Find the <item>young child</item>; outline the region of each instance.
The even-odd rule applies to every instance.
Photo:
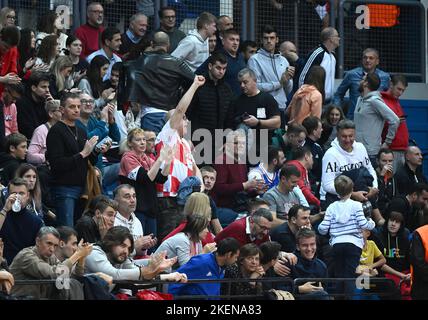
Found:
[[[333,203],[328,206],[324,219],[318,228],[319,233],[323,235],[330,234],[330,244],[332,247],[332,254],[334,265],[334,278],[356,278],[355,271],[360,262],[361,255],[364,244],[362,229],[372,230],[375,226],[374,220],[365,218],[363,211],[362,203],[350,199],[353,189],[353,183],[351,179],[345,176],[341,175],[334,180],[334,186],[340,198],[340,200]]]
[[[381,270],[380,269],[386,262],[385,258],[377,246],[374,241],[368,239],[371,233],[369,230],[363,230],[364,245],[360,259],[360,261],[356,271],[357,274],[362,274],[364,273],[370,276],[370,277],[379,275],[377,269]]]

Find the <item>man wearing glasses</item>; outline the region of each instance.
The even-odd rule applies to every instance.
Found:
[[[185,33],[180,30],[176,27],[176,12],[175,8],[171,7],[162,7],[158,12],[160,20],[160,28],[154,32],[160,31],[164,31],[168,36],[170,41],[170,46],[168,52],[169,53],[173,52],[176,48],[181,40],[186,37]]]
[[[104,19],[104,10],[102,5],[98,2],[94,2],[89,4],[87,10],[87,23],[79,27],[75,32],[76,37],[80,39],[82,43],[82,49],[81,58],[85,58],[94,52],[100,49],[99,40],[100,36],[104,30],[104,27],[102,26]]]

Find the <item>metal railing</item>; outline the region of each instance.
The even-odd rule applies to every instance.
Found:
[[[351,299],[355,296],[365,297],[369,298],[373,297],[392,298],[396,297],[397,288],[393,280],[386,278],[370,278],[370,283],[376,287],[364,292],[353,292],[349,293],[337,292],[337,287],[342,284],[349,282],[356,283],[356,278],[297,278],[295,279],[279,277],[268,278],[252,279],[247,278],[214,280],[210,279],[196,279],[188,280],[187,284],[198,283],[228,284],[226,293],[216,296],[187,295],[175,296],[175,300],[189,300],[212,299],[230,300],[239,299],[251,300],[252,299],[266,299],[264,292],[248,295],[232,295],[231,292],[232,285],[238,283],[246,283],[251,282],[276,284],[286,288],[295,297],[299,299],[306,296],[298,292],[298,287],[307,282],[317,282],[322,283],[329,297]],[[174,284],[178,282],[155,280],[150,281],[146,280],[137,281],[133,280],[114,280],[112,283],[122,288],[131,289],[135,294],[138,290],[145,289],[154,289],[161,292],[164,285]],[[15,280],[15,286],[30,285],[45,285],[50,284],[55,285],[56,279],[44,279],[42,280]]]

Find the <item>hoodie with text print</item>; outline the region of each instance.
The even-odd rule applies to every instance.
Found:
[[[348,152],[341,147],[336,137],[332,143],[332,147],[328,149],[322,160],[322,171],[320,195],[320,200],[325,200],[326,193],[337,195],[334,185],[334,179],[344,172],[362,167],[366,167],[374,179],[372,188],[378,188],[376,172],[372,166],[366,150],[363,144],[355,141],[354,140],[352,152]]]

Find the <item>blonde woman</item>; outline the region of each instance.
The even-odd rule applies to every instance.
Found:
[[[177,262],[179,266],[181,266],[188,262],[191,257],[200,254],[210,253],[216,250],[216,244],[214,243],[206,244],[204,247],[201,240],[204,239],[209,232],[207,228],[210,221],[209,216],[203,214],[195,213],[186,217],[186,224],[182,231],[164,241],[158,248],[154,254],[166,251],[168,258],[178,257]]]
[[[53,63],[50,69],[51,75],[51,79],[50,83],[49,90],[51,94],[54,99],[59,99],[63,92],[72,89],[73,85],[73,81],[71,76],[73,69],[73,63],[70,57],[66,56],[59,56]]]
[[[9,7],[5,7],[0,10],[0,30],[8,26],[15,26],[16,20],[16,14],[15,10]]]
[[[212,215],[213,211],[211,206],[212,202],[208,196],[204,193],[200,192],[195,192],[190,195],[185,204],[183,211],[183,216],[187,217],[194,214],[205,215],[209,220],[212,228],[216,231],[220,232],[222,229],[217,217]],[[188,220],[184,220],[181,224],[165,237],[163,240],[164,241],[180,232],[182,232],[186,226]],[[203,245],[214,242],[214,237],[212,233],[208,232],[202,240]]]
[[[135,128],[128,133],[127,140],[127,147],[130,149],[123,154],[120,164],[119,179],[122,184],[130,184],[135,188],[137,197],[137,205],[135,213],[141,222],[144,230],[145,234],[150,234],[157,235],[156,214],[159,211],[158,208],[155,183],[164,183],[167,179],[173,157],[173,149],[165,145],[161,150],[158,158],[156,161],[148,157],[145,153],[146,145],[146,141],[143,130],[139,128]]]

